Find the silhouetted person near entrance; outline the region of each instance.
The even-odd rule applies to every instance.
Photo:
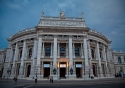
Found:
[[[35,74],[34,80],[35,78],[35,83],[37,83],[37,76]]]
[[[50,83],[53,83],[53,76],[50,76]]]

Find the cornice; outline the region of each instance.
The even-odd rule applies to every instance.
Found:
[[[22,36],[31,34],[36,33],[36,30],[28,30],[30,31],[26,31],[18,33],[17,33],[13,36],[10,38],[7,39],[10,41],[11,41]]]
[[[95,36],[104,40],[108,43],[110,44],[112,41],[108,40],[105,36],[97,33],[92,32],[88,32],[88,36],[91,35]]]

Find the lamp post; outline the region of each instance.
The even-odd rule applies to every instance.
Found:
[[[70,72],[71,76],[73,73],[73,69],[71,67]]]

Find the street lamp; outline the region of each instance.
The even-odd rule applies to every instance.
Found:
[[[71,67],[70,72],[71,76],[73,73],[73,69]]]
[[[53,72],[54,76],[56,73],[56,69],[54,67]]]

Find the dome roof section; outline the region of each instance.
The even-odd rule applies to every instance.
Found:
[[[36,29],[34,28],[26,28],[26,29],[18,32],[12,36],[11,34],[10,38],[7,38],[8,41],[11,41],[19,37],[32,34],[35,33],[36,35]]]

